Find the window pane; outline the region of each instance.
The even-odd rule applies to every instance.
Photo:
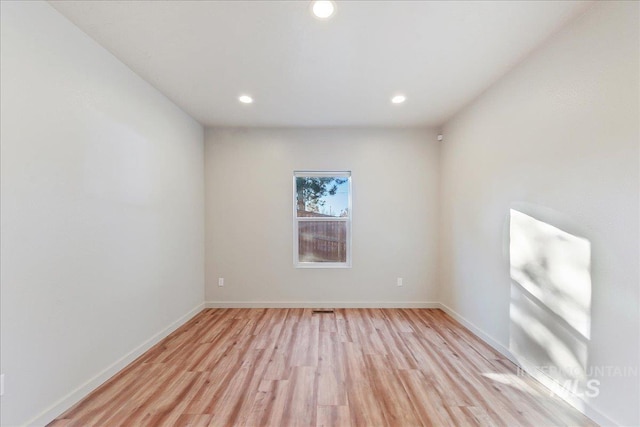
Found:
[[[298,224],[298,240],[299,262],[337,262],[344,263],[347,259],[347,221],[300,221]]]
[[[349,182],[347,176],[326,177],[298,176],[296,179],[296,195],[297,217],[349,217]]]

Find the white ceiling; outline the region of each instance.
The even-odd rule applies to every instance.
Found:
[[[439,126],[477,96],[570,19],[585,10],[589,1],[337,1],[337,14],[325,22],[314,18],[308,1],[52,1],[54,7],[202,124],[210,126]],[[406,93],[407,101],[401,105],[392,105],[388,100],[395,93]],[[239,104],[237,97],[243,93],[251,94],[256,102],[250,105]]]

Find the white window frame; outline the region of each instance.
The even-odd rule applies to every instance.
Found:
[[[352,176],[351,171],[294,171],[293,176],[293,201],[292,205],[293,209],[293,260],[295,268],[352,268],[352,243],[351,238],[352,234],[351,230],[352,226]],[[348,186],[348,217],[297,217],[297,196],[296,177],[333,177],[346,178]],[[346,222],[346,262],[301,262],[299,259],[299,222],[317,222],[320,221],[342,221]]]

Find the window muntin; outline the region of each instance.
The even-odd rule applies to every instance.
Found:
[[[347,171],[336,172],[296,171],[294,175],[293,185],[294,197],[294,266],[301,267],[323,268],[330,267],[351,267],[351,173]]]

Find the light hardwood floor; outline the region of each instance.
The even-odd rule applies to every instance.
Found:
[[[544,387],[528,376],[519,375],[514,365],[440,310],[430,309],[337,309],[334,314],[313,314],[311,309],[206,309],[53,422],[50,426],[294,426],[521,426],[596,425],[587,418],[555,397]]]

